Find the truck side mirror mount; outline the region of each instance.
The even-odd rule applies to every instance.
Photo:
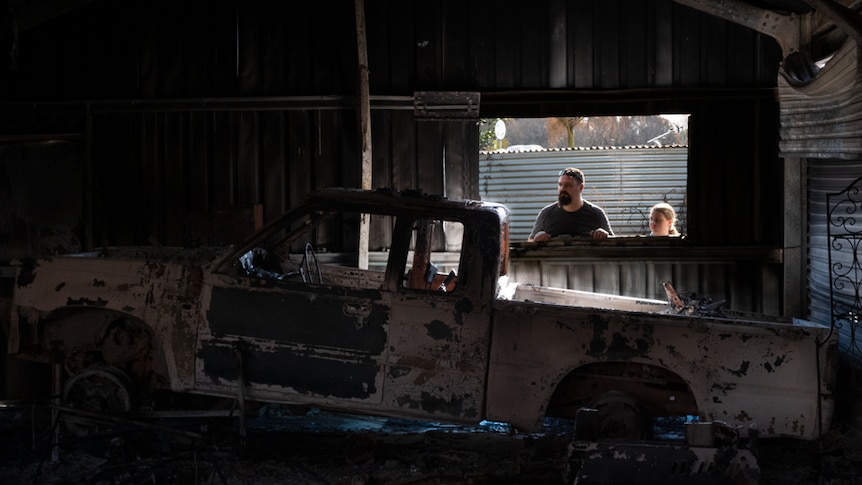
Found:
[[[437,266],[432,262],[430,262],[427,270],[425,274],[425,283],[430,286],[438,272]]]

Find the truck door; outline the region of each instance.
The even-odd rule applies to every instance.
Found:
[[[342,211],[337,214],[314,213],[300,221],[291,222],[284,240],[265,241],[238,257],[238,277],[227,272],[213,285],[204,328],[200,333],[197,352],[196,388],[230,395],[242,388],[246,397],[275,402],[315,403],[345,400],[378,403],[382,396],[390,301],[384,287],[386,261],[375,261],[367,268],[359,268],[355,245],[344,228],[357,227],[361,214]],[[382,231],[392,218],[372,216],[372,226]]]
[[[455,220],[418,219],[414,221],[412,250],[407,259],[403,280],[392,297],[387,380],[384,401],[400,408],[401,412],[423,419],[444,419],[453,421],[474,422],[481,416],[484,399],[485,375],[489,343],[490,311],[477,295],[481,294],[480,259],[469,252],[476,247],[470,244],[470,228],[467,223]]]

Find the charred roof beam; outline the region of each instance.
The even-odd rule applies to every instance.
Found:
[[[858,42],[862,42],[862,18],[858,12],[850,8],[840,4],[832,0],[803,0],[809,5],[825,16],[847,34]]]
[[[752,29],[775,39],[782,50],[784,58],[798,51],[800,44],[800,16],[795,14],[783,14],[767,9],[755,7],[737,0],[674,0],[675,2],[706,13]]]

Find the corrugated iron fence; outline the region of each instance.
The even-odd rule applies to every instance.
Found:
[[[557,195],[556,186],[559,171],[566,167],[579,167],[585,174],[585,199],[602,207],[607,214],[615,235],[636,235],[648,233],[649,208],[655,203],[664,201],[670,203],[677,211],[679,222],[677,227],[684,235],[687,223],[687,178],[688,148],[684,146],[634,147],[555,149],[520,152],[480,152],[479,177],[481,199],[503,203],[511,209],[511,241],[516,242],[528,239],[536,216],[542,207],[554,201]]]

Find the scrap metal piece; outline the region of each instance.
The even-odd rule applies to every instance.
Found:
[[[419,120],[444,120],[479,119],[480,93],[476,92],[432,91],[419,91],[414,93],[414,115]]]
[[[682,301],[679,297],[677,293],[670,282],[661,282],[664,288],[669,300],[673,307],[677,309],[681,309],[684,305]]]
[[[579,485],[622,483],[631,484],[692,484],[701,485],[722,484],[749,485],[760,483],[760,469],[756,459],[750,450],[733,447],[698,447],[660,445],[641,443],[586,442],[573,442],[569,449],[569,476],[574,480],[567,483]]]

